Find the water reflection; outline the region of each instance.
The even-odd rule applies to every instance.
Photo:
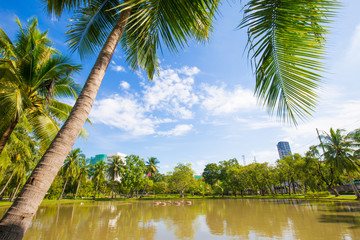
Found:
[[[274,201],[253,199],[254,200],[228,199],[223,200],[215,199],[193,201],[193,205],[169,206],[154,206],[152,201],[126,202],[92,202],[42,205],[25,237],[26,240],[45,239],[83,239],[87,240],[96,239],[104,240],[111,239],[227,239],[301,239],[307,240],[312,239],[360,239],[360,218],[359,205],[334,203],[330,204],[318,203],[311,203],[303,201],[281,200]],[[0,212],[1,216],[6,209],[1,208]]]

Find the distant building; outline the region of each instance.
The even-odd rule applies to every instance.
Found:
[[[108,153],[107,156],[107,163],[108,163],[114,158],[112,157],[119,156],[123,163],[124,164],[126,164],[126,159],[127,155],[119,152],[115,152],[117,153]]]
[[[124,164],[126,164],[126,159],[127,155],[119,152],[115,152],[117,153],[100,154],[94,156],[96,157],[90,157],[92,158],[88,159],[87,160],[90,165],[94,165],[99,162],[102,161],[108,164],[115,156],[119,156],[123,163]]]
[[[126,159],[127,155],[122,153],[116,152],[117,153],[99,154],[94,156],[96,157],[90,157],[92,158],[88,159],[87,160],[90,165],[97,165],[95,164],[101,161],[105,162],[106,164],[110,164],[110,163],[115,156],[119,156],[121,161],[122,161],[125,166],[126,162]],[[116,175],[114,180],[120,182],[121,178],[121,176],[120,175]]]
[[[89,160],[89,164],[92,165],[94,165],[99,162],[102,161],[106,162],[107,160],[107,155],[105,154],[97,154],[99,155],[95,155],[95,157],[91,157]]]
[[[203,177],[201,176],[203,175],[194,175],[194,178],[197,180]]]
[[[281,141],[279,143],[278,141],[277,147],[280,159],[282,159],[285,157],[283,156],[288,156],[292,154],[291,151],[290,147],[289,142]]]

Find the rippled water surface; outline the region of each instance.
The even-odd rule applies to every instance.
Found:
[[[121,201],[103,202],[67,203],[59,204],[42,204],[30,228],[26,233],[25,240],[46,239],[46,240],[59,239],[96,240],[119,239],[204,239],[208,240],[213,239],[284,239],[288,240],[295,239],[309,240],[316,239],[360,239],[360,205],[356,204],[336,203],[311,203],[304,201],[281,200],[237,199],[209,199],[205,200],[193,200],[192,205],[170,206],[154,206],[153,201],[143,201],[125,202]],[[0,208],[0,216],[4,214],[5,208]]]

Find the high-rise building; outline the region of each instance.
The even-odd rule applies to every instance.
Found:
[[[282,159],[285,157],[283,156],[288,156],[292,154],[291,151],[290,147],[289,142],[281,141],[279,143],[278,141],[277,147],[280,159]]]

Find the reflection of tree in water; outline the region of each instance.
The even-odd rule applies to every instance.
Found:
[[[44,207],[41,208],[34,220],[34,223],[27,233],[24,239],[87,239],[85,240],[98,239],[102,240],[109,239],[154,239],[154,235],[156,230],[154,226],[139,223],[147,217],[146,210],[141,205],[135,204],[107,202],[100,203],[96,203],[72,204],[62,204],[58,217],[56,207],[56,206],[50,206],[43,210]],[[39,219],[41,219],[41,224],[37,224]],[[56,224],[57,217],[59,222]]]
[[[130,202],[87,202],[82,204],[76,203],[43,205],[39,210],[30,228],[25,237],[26,240],[33,239],[83,239],[87,240],[98,239],[103,240],[112,239],[162,239],[200,239],[198,234],[204,234],[201,239],[218,235],[225,235],[230,238],[235,237],[239,239],[258,239],[259,237],[273,239],[344,239],[345,233],[353,239],[360,239],[360,217],[358,211],[359,205],[352,206],[333,204],[314,204],[289,200],[274,201],[253,199],[244,200],[226,199],[208,199],[206,200],[195,200],[193,205],[187,206],[153,206],[152,201]],[[209,229],[207,233],[199,232],[200,226],[206,224]]]
[[[360,239],[359,231],[349,228],[353,224],[355,219],[359,220],[359,217],[353,217],[343,218],[336,215],[319,220],[319,212],[313,210],[314,206],[308,203],[289,200],[284,201],[280,200],[276,204],[266,201],[257,199],[240,201],[231,199],[227,200],[219,200],[207,201],[206,207],[207,209],[206,222],[212,234],[235,236],[241,239],[248,239],[249,235],[255,232],[257,237],[292,239],[301,239],[305,240],[312,239],[343,239],[344,235],[348,234],[354,239]],[[341,218],[343,223],[351,223],[347,226],[342,225],[330,226],[326,223],[333,221],[341,222]]]
[[[201,201],[196,201],[194,205],[190,205],[172,206],[174,205],[166,206],[153,206],[153,220],[156,222],[164,222],[168,231],[174,231],[174,235],[176,236],[176,239],[194,239],[194,235],[198,228],[199,224],[197,220],[200,214],[205,214],[204,205],[205,207],[205,202]]]

